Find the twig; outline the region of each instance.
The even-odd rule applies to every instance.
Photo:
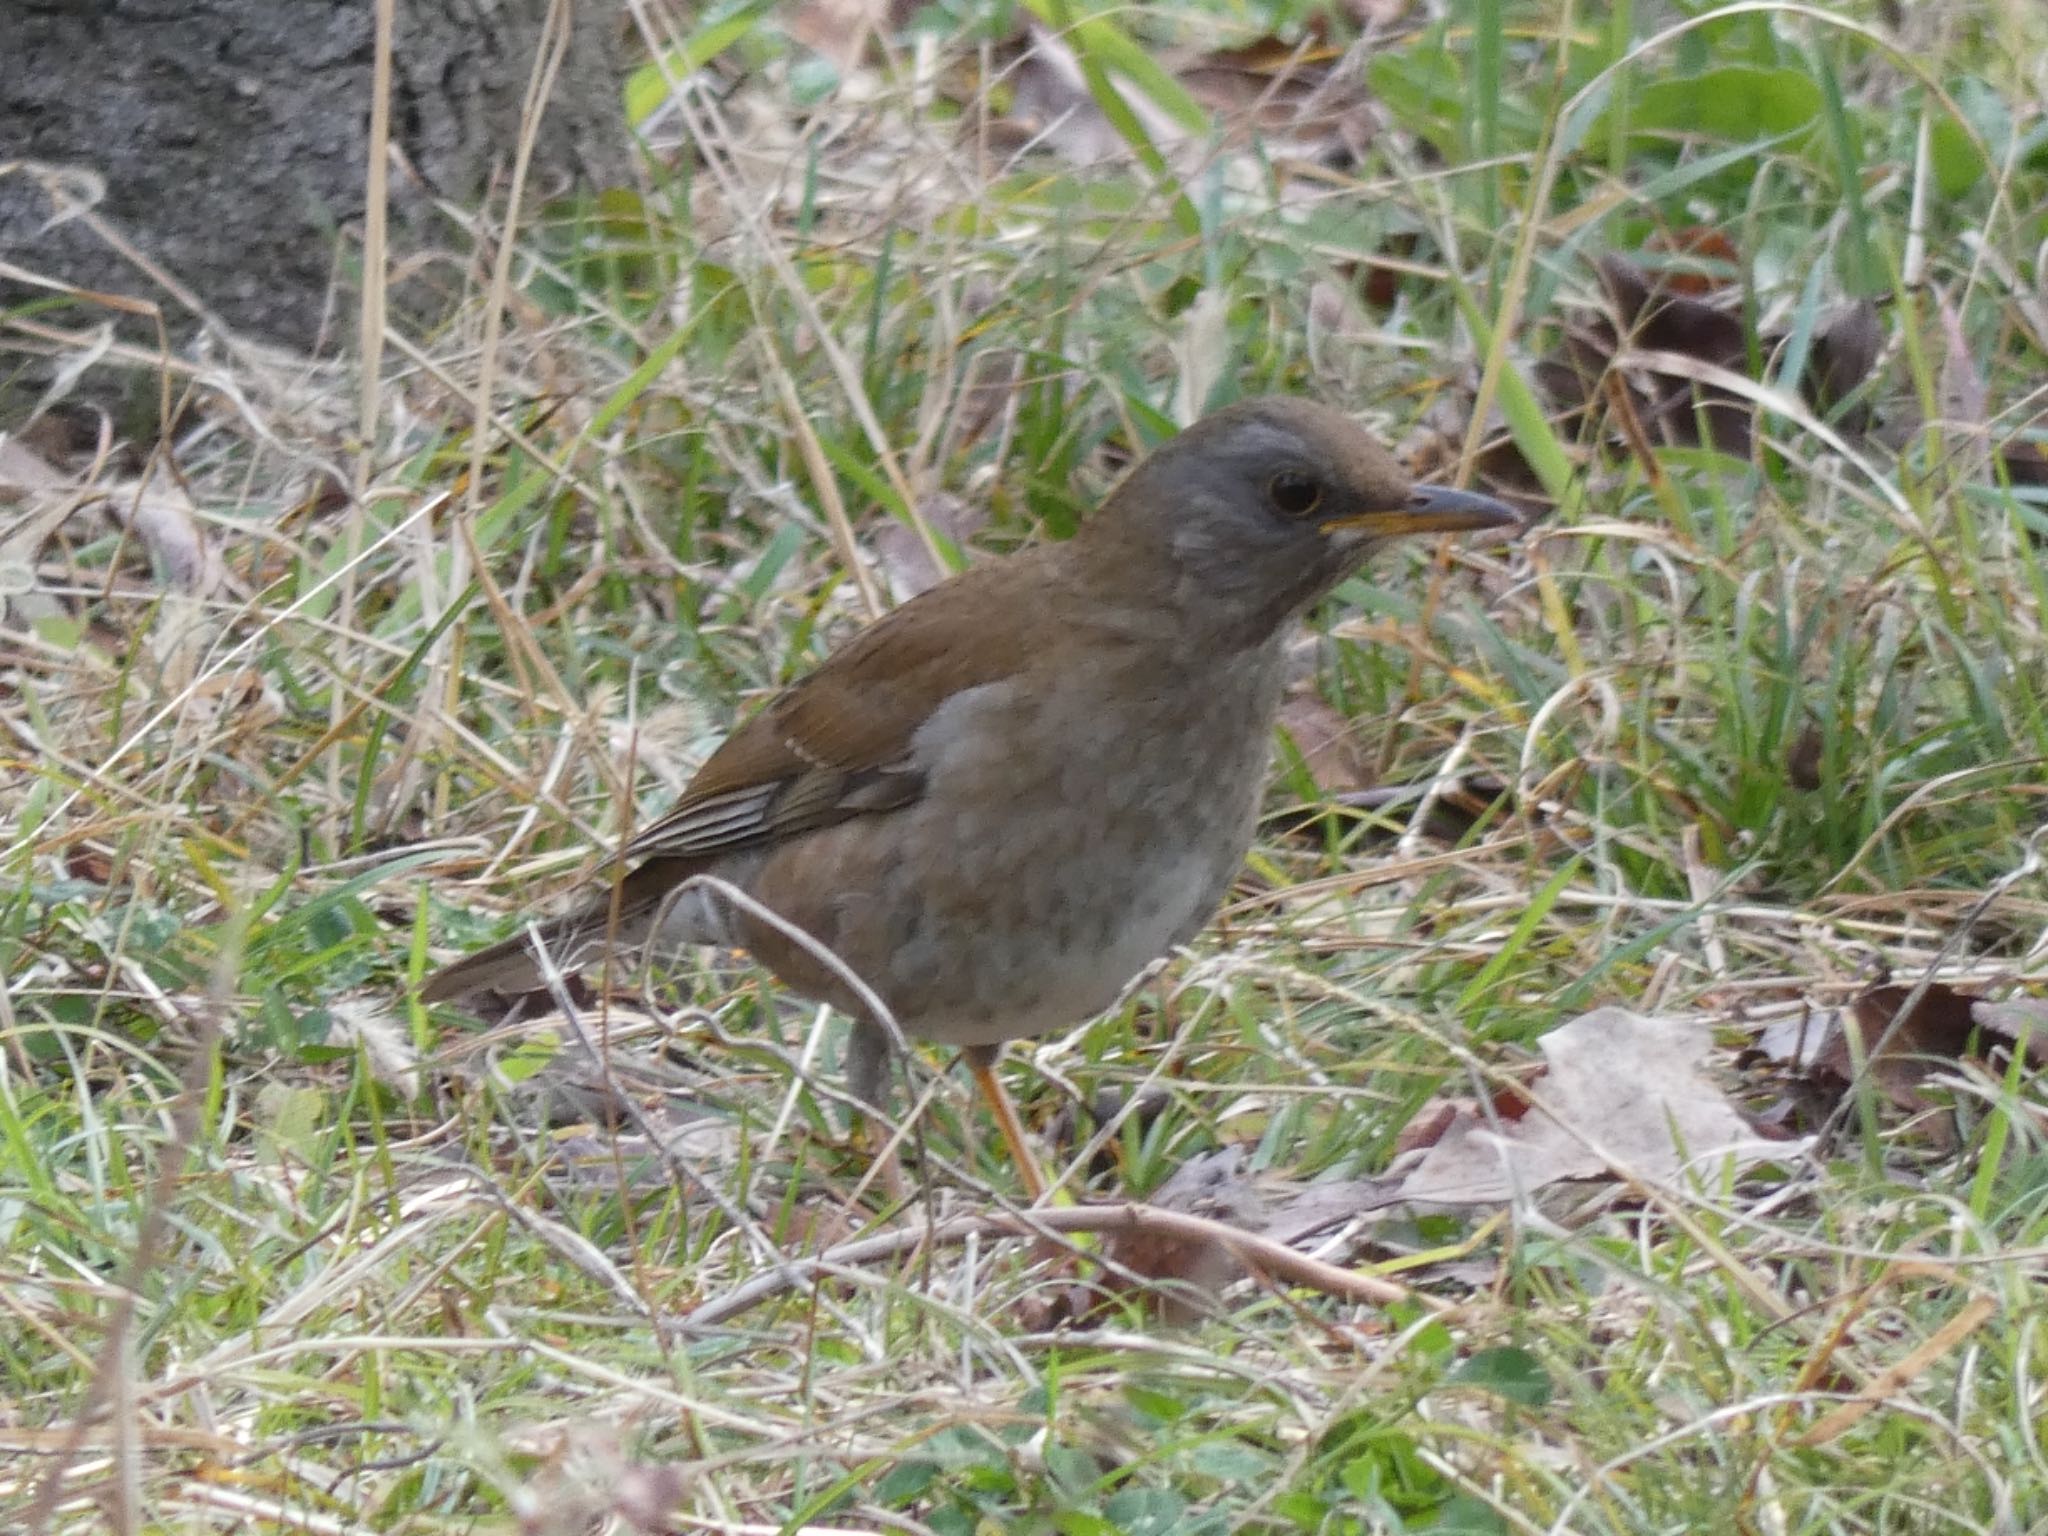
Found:
[[[791,1259],[695,1309],[683,1325],[692,1332],[713,1327],[805,1281],[895,1257],[924,1245],[955,1246],[975,1237],[1140,1233],[1221,1244],[1248,1268],[1345,1299],[1381,1305],[1412,1301],[1435,1310],[1448,1311],[1449,1305],[1386,1279],[1327,1263],[1270,1239],[1204,1217],[1133,1202],[1042,1210],[990,1213],[848,1241],[807,1259]]]

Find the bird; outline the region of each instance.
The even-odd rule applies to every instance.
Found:
[[[672,807],[628,839],[599,887],[575,907],[445,966],[420,986],[423,1002],[527,991],[606,956],[706,945],[745,949],[790,990],[850,1014],[847,1079],[855,1099],[879,1107],[889,1057],[888,1028],[818,945],[866,985],[904,1035],[960,1048],[1034,1201],[1047,1187],[993,1066],[1004,1043],[1080,1024],[1110,1006],[1142,969],[1195,937],[1228,893],[1253,839],[1295,624],[1389,538],[1513,527],[1517,513],[1483,494],[1415,481],[1365,427],[1329,402],[1271,395],[1223,406],[1188,426],[1135,465],[1069,539],[1040,542],[958,572],[876,620],[741,723],[699,769]],[[698,876],[714,876],[752,899],[742,908]]]

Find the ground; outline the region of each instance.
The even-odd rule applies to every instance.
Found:
[[[20,521],[0,531],[0,956],[0,1505],[10,1529],[376,1532],[633,1530],[1839,1532],[2046,1530],[2048,1146],[2026,1037],[2048,984],[2041,438],[2048,149],[2031,6],[1382,4],[1319,7],[636,7],[647,64],[626,87],[645,150],[645,186],[506,210],[449,237],[476,298],[433,335],[372,321],[374,374],[215,355],[179,436],[154,458],[33,434],[0,446]],[[508,1020],[419,1008],[409,984],[597,870],[747,709],[937,571],[1071,531],[1131,457],[1210,405],[1264,390],[1317,395],[1368,420],[1423,470],[1518,497],[1522,535],[1393,552],[1336,594],[1305,637],[1262,840],[1219,921],[1105,1017],[1012,1053],[1005,1075],[1076,1198],[1175,1201],[1314,1252],[1363,1288],[1093,1232],[1069,1261],[1002,1214],[1020,1187],[964,1077],[933,1052],[898,1082],[906,1194],[891,1196],[834,1098],[843,1028],[727,954]],[[1525,1186],[1419,1203],[1416,1169],[1454,1147],[1495,1148]],[[1742,1159],[1701,1158],[1681,1102],[1755,1131]],[[1588,1079],[1569,1087],[1558,1030],[1604,1004]],[[1118,1270],[1209,1279],[1168,1309]],[[1594,1159],[1566,1182],[1533,1173],[1544,1137]],[[1628,1104],[1656,1104],[1647,1139],[1618,1145]]]

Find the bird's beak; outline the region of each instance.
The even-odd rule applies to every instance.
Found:
[[[1516,526],[1522,521],[1519,514],[1502,502],[1482,494],[1434,485],[1417,485],[1402,505],[1342,514],[1320,524],[1324,532],[1353,531],[1375,538],[1434,533],[1438,534]]]

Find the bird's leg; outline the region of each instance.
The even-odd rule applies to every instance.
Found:
[[[851,1096],[868,1109],[879,1111],[885,1108],[892,1049],[887,1033],[882,1027],[867,1019],[854,1016],[848,1036],[843,1062],[845,1080]]]
[[[1050,1187],[1027,1142],[1021,1121],[1013,1104],[993,1070],[1000,1046],[968,1046],[961,1051],[976,1082],[990,1105],[1012,1158],[1028,1190],[1033,1204],[1044,1203]]]
[[[845,1079],[852,1097],[863,1107],[853,1112],[848,1130],[860,1152],[865,1153],[875,1129],[875,1117],[883,1115],[893,1052],[887,1031],[870,1020],[854,1016],[848,1037],[843,1062]],[[900,1201],[908,1197],[908,1188],[894,1140],[887,1142],[883,1162],[877,1171],[883,1187],[892,1199]]]

